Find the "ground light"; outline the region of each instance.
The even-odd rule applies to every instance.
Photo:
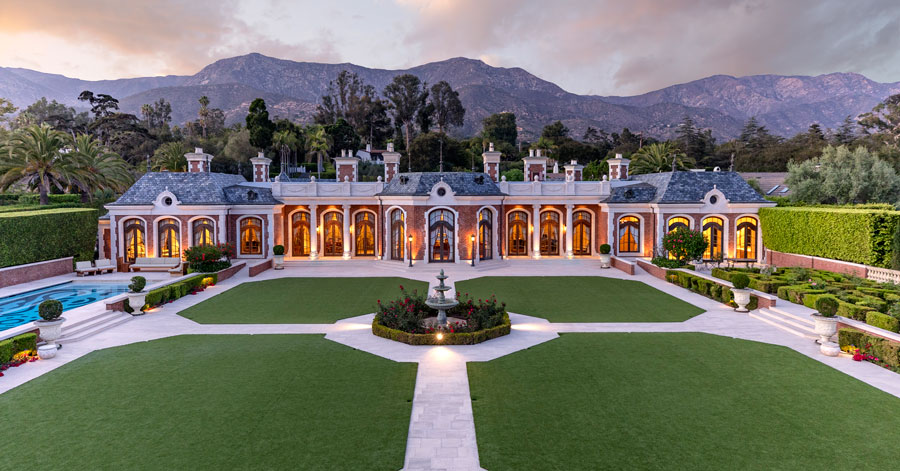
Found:
[[[412,259],[411,245],[413,240],[413,239],[412,235],[408,235],[408,248],[407,252],[408,252],[409,265],[407,266],[411,267],[413,266]]]
[[[475,235],[473,234],[471,235],[470,236],[470,240],[472,249],[471,250],[471,266],[473,266],[474,268],[475,262]]]
[[[442,333],[438,333],[436,336],[436,338],[439,342],[440,341],[443,339],[443,335]]]

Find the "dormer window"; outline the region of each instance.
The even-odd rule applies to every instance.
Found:
[[[479,184],[484,184],[484,176],[482,175],[476,175],[474,179],[475,183],[481,185]]]
[[[437,195],[442,197],[446,195],[446,189],[444,188],[438,188],[437,191]]]
[[[163,204],[166,206],[171,206],[173,203],[173,201],[171,197],[165,197],[163,200]]]
[[[634,196],[634,191],[631,189],[627,189],[624,193],[624,197],[627,199],[633,199],[635,195]]]
[[[718,200],[717,196],[713,195],[709,197],[709,204],[713,204],[712,205],[716,204]]]
[[[399,179],[401,184],[407,184],[409,181],[409,177],[404,175],[402,176],[400,176]]]
[[[255,191],[251,190],[249,190],[247,194],[247,197],[248,201],[255,201],[258,199],[258,195]]]

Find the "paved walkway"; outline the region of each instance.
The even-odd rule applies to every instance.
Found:
[[[0,394],[95,350],[177,335],[192,334],[325,334],[327,339],[396,361],[419,363],[404,469],[478,470],[478,455],[466,367],[469,361],[488,361],[556,338],[563,332],[701,332],[785,346],[900,398],[900,378],[894,373],[869,363],[823,356],[812,341],[790,334],[712,300],[657,279],[641,271],[632,277],[614,269],[600,270],[595,260],[551,260],[503,262],[481,269],[455,264],[440,266],[418,266],[408,271],[366,261],[355,261],[319,267],[290,267],[282,271],[270,270],[255,278],[248,278],[246,268],[234,277],[197,295],[185,297],[123,325],[110,329],[88,339],[65,346],[55,358],[8,370],[0,382]],[[449,283],[484,276],[568,276],[601,276],[637,280],[705,309],[704,313],[681,323],[551,323],[543,319],[510,313],[513,329],[510,335],[473,346],[410,346],[371,335],[372,314],[345,319],[333,324],[202,325],[181,317],[176,313],[244,282],[286,277],[342,277],[399,276],[436,283],[434,276],[441,267],[450,276]],[[779,307],[801,316],[813,312],[802,306],[788,304]]]

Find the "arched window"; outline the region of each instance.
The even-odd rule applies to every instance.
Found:
[[[492,259],[492,211],[486,208],[479,211],[478,224],[479,254],[480,260]]]
[[[193,220],[192,224],[193,246],[208,245],[215,245],[214,227],[214,223],[211,219],[205,218]]]
[[[180,247],[180,222],[173,218],[166,218],[158,222],[158,251],[159,257],[176,258],[181,258]]]
[[[680,227],[686,229],[690,229],[690,222],[687,218],[678,216],[680,217],[673,217],[669,219],[667,232],[670,232]]]
[[[394,260],[404,260],[405,249],[406,245],[405,236],[405,216],[402,210],[398,209],[394,209],[391,213],[391,258]]]
[[[454,214],[448,210],[439,209],[432,211],[429,215],[429,223],[430,261],[435,262],[452,262],[454,259]]]
[[[304,211],[299,211],[292,215],[291,231],[292,235],[292,250],[291,255],[295,257],[305,256],[309,256],[311,248],[310,214]]]
[[[573,213],[573,251],[574,255],[591,255],[591,246],[592,220],[591,213],[587,211],[577,211]]]
[[[375,255],[375,231],[374,218],[371,212],[364,211],[356,214],[354,223],[356,234],[356,255],[360,256]]]
[[[514,211],[509,213],[508,218],[508,255],[512,256],[527,255],[528,218],[527,212],[522,211]]]
[[[541,219],[540,226],[540,250],[542,255],[559,255],[559,234],[560,230],[559,221],[559,214],[553,211],[546,211],[540,214]]]
[[[324,248],[324,256],[339,256],[343,255],[343,217],[342,213],[335,211],[325,213],[324,220],[324,232],[323,236]]]
[[[618,251],[621,253],[636,253],[640,251],[640,222],[638,218],[634,216],[626,216],[619,219],[619,236]]]
[[[262,222],[259,218],[249,217],[241,220],[240,225],[240,253],[243,255],[262,255]]]
[[[704,259],[710,260],[723,258],[723,233],[724,227],[722,219],[717,217],[708,217],[703,220],[703,234],[708,243],[706,251],[704,253]]]
[[[146,251],[145,240],[146,232],[144,222],[138,219],[127,219],[124,224],[125,256],[126,263],[133,263],[137,257],[146,257]]]
[[[737,250],[736,257],[742,259],[755,260],[757,257],[756,253],[757,239],[757,226],[756,219],[751,217],[742,217],[737,220]]]

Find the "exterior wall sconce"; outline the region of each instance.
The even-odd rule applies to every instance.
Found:
[[[471,250],[471,266],[474,267],[475,263],[475,259],[476,255],[475,250],[475,236],[473,233],[471,236],[470,234]]]

